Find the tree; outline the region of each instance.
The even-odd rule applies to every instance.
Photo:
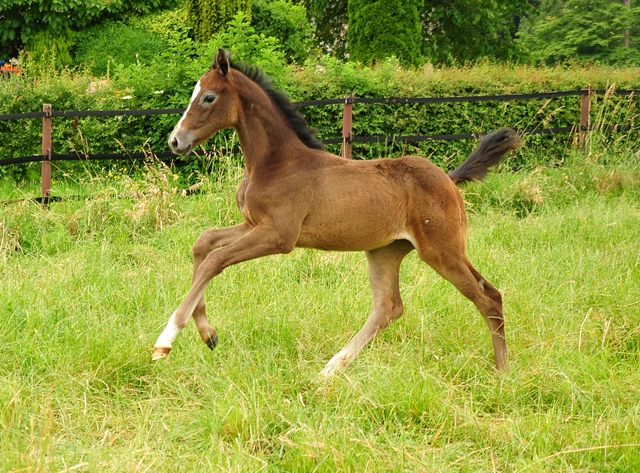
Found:
[[[462,0],[449,1],[441,0],[425,0],[419,4],[419,10],[422,33],[420,44],[422,54],[426,59],[436,63],[462,63],[485,57],[501,60],[516,60],[522,55],[523,48],[516,40],[516,33],[521,19],[535,13],[535,5],[541,3],[537,0]],[[312,23],[315,28],[315,41],[321,49],[343,59],[347,52],[347,31],[350,24],[348,0],[304,0]]]
[[[529,51],[530,57],[534,62],[540,62],[551,65],[568,60],[575,60],[584,62],[597,61],[608,63],[640,64],[640,8],[631,6],[630,2],[609,0],[568,0],[558,9],[548,11],[544,2],[541,6],[540,15],[527,23],[522,31],[522,45]]]
[[[311,44],[312,30],[307,17],[306,10],[303,5],[295,5],[289,0],[253,0],[251,24],[258,33],[277,38],[281,44],[288,62],[302,64],[308,56]]]
[[[444,0],[426,0],[425,6],[421,11],[421,18],[423,26],[423,37],[422,47],[423,53],[435,63],[463,63],[485,57],[505,61],[518,60],[522,53],[522,47],[516,42],[516,34],[521,18],[531,15],[535,12],[534,2],[530,0],[457,0],[453,2]]]
[[[43,31],[48,31],[43,37],[67,36],[69,30],[79,30],[97,23],[107,18],[113,18],[129,12],[147,12],[172,4],[174,0],[87,0],[83,1],[63,0],[0,0],[0,55],[5,56],[15,55],[28,41]]]
[[[242,12],[249,20],[251,17],[251,0],[187,0],[188,18],[194,33],[196,41],[202,42],[206,42],[210,39],[212,35],[223,29],[236,14]]]
[[[348,8],[348,0],[304,0],[305,5],[311,22],[314,27],[314,40],[316,44],[323,52],[331,54],[339,58],[344,59],[347,55],[347,27],[349,19]]]
[[[421,5],[422,0],[349,0],[348,4],[349,20],[349,25],[347,33],[348,43],[348,50],[351,58],[370,65],[373,61],[395,56],[405,65],[415,65],[421,62],[420,44],[421,36],[421,27],[418,9]]]

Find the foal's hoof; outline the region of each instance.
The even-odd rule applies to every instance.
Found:
[[[209,336],[208,340],[205,341],[206,345],[212,350],[215,348],[218,342],[218,337],[215,331],[214,332],[214,333]]]
[[[172,348],[170,347],[155,347],[154,350],[152,357],[152,361],[155,361],[159,360],[168,356]]]
[[[341,351],[330,360],[324,368],[318,375],[319,378],[327,380],[332,378],[346,369],[351,363],[353,359],[346,352]]]

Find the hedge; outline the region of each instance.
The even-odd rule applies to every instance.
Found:
[[[496,65],[485,63],[459,68],[426,68],[406,71],[393,61],[387,61],[370,68],[325,58],[316,64],[275,71],[277,83],[289,93],[294,101],[337,98],[350,94],[360,97],[428,97],[530,93],[579,89],[590,84],[593,89],[605,89],[613,85],[619,89],[640,89],[640,68],[616,69],[599,65],[546,68]],[[54,110],[68,110],[174,108],[187,106],[194,82],[210,65],[208,55],[192,45],[166,59],[162,65],[132,67],[122,70],[114,77],[100,81],[78,72],[50,70],[0,81],[0,114],[42,111],[42,103],[51,103]],[[579,97],[516,101],[401,105],[387,104],[355,104],[353,125],[355,136],[452,134],[490,131],[507,125],[522,129],[571,126],[579,123]],[[92,153],[139,151],[146,142],[156,152],[168,150],[166,140],[179,117],[166,116],[62,119],[53,119],[54,152],[61,154],[78,151]],[[436,163],[449,167],[464,158],[475,145],[472,139],[460,141],[381,144],[354,144],[355,159],[414,154],[430,157]],[[41,119],[0,121],[0,159],[40,154]],[[300,109],[320,138],[339,137],[342,129],[342,105],[307,107]],[[608,101],[610,113],[601,107],[603,101],[599,97],[593,101],[593,116],[605,121],[635,123],[635,98],[616,97]],[[542,161],[561,159],[573,137],[567,134],[549,136],[528,137],[528,145]],[[29,165],[0,167],[0,174],[22,179],[28,171]],[[220,134],[206,145],[226,147],[234,134],[229,132]],[[339,152],[339,146],[328,146],[329,150]],[[616,112],[615,117],[602,115]],[[624,105],[614,110],[615,103]],[[190,164],[177,161],[188,168]]]

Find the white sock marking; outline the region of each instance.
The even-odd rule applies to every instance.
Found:
[[[173,342],[181,330],[175,322],[175,311],[170,318],[165,329],[160,335],[157,340],[155,346],[158,347],[162,347],[171,348]]]
[[[327,364],[320,374],[326,377],[331,376],[335,374],[348,366],[355,358],[355,353],[351,350],[343,349],[334,356]]]

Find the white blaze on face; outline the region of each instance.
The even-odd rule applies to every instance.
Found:
[[[181,118],[176,126],[175,130],[181,129],[180,128],[182,123],[190,109],[195,100],[199,94],[201,90],[201,85],[200,81],[198,81],[193,91],[190,101],[189,105],[183,114]]]

